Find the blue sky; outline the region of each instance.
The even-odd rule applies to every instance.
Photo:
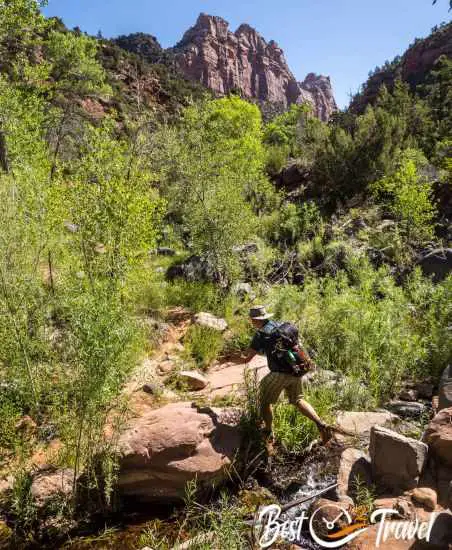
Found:
[[[267,40],[274,39],[283,49],[292,72],[301,81],[309,71],[331,76],[336,98],[340,107],[347,106],[350,92],[355,92],[365,80],[370,70],[403,52],[414,38],[427,36],[434,25],[451,20],[447,0],[439,0],[435,7],[430,0],[230,0],[226,1],[174,0],[160,1],[148,0],[50,0],[45,14],[60,16],[69,28],[76,26],[91,34],[96,34],[99,29],[106,38],[139,31],[154,35],[165,48],[174,45],[194,22],[200,12],[223,16],[229,23],[233,31],[243,22],[249,23]]]

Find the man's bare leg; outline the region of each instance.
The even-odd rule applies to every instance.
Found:
[[[264,424],[264,428],[266,433],[271,434],[272,432],[273,416],[272,405],[270,404],[265,404],[267,405],[263,405],[261,411],[262,417]]]
[[[306,401],[301,398],[297,400],[296,405],[301,414],[302,414],[315,423],[320,433],[323,443],[325,443],[331,439],[332,435],[331,430],[328,425],[323,422],[313,407]]]

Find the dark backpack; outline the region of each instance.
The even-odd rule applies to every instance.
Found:
[[[291,323],[286,322],[277,325],[268,333],[264,333],[266,344],[266,352],[269,359],[269,364],[270,370],[298,376],[304,375],[311,368],[311,362],[309,358],[299,346],[299,332],[297,327]]]

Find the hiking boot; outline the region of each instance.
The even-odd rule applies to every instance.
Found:
[[[325,424],[318,426],[318,427],[322,444],[325,445],[333,438],[334,429],[333,427],[326,424]]]

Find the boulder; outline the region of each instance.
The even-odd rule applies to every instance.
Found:
[[[338,413],[337,422],[338,427],[345,431],[354,433],[358,436],[368,435],[370,432],[372,427],[378,425],[391,425],[399,420],[397,416],[388,411],[376,412],[360,412],[347,411]],[[339,439],[345,437],[338,434]]]
[[[431,276],[434,282],[438,282],[444,280],[452,270],[452,248],[440,248],[428,252],[419,258],[418,262],[425,276]]]
[[[368,456],[362,451],[352,448],[347,448],[342,453],[340,461],[337,479],[338,486],[337,489],[338,498],[345,496],[355,497],[357,483],[361,482],[366,486],[370,486],[372,481],[371,476],[371,468]]]
[[[177,278],[181,278],[189,282],[195,282],[199,281],[204,282],[217,282],[217,277],[214,269],[211,263],[206,259],[196,255],[193,255],[185,260],[176,263],[170,266],[166,272],[166,279],[172,281]]]
[[[439,504],[445,508],[450,508],[452,511],[452,468],[445,466],[441,464],[436,464],[436,476],[435,483],[438,496],[438,500]]]
[[[432,383],[426,382],[421,382],[415,386],[415,391],[417,391],[418,395],[418,397],[425,399],[430,399],[433,397],[434,387]]]
[[[207,386],[208,382],[207,378],[198,372],[196,371],[181,371],[178,376],[181,381],[186,385],[187,385],[190,390],[198,391],[203,389]]]
[[[433,512],[437,506],[438,498],[436,491],[433,489],[425,487],[419,487],[412,490],[411,496],[412,500],[417,503],[420,504],[427,509]]]
[[[367,530],[345,546],[343,548],[347,550],[374,550],[377,548],[376,543],[379,530],[379,525],[378,524],[369,527]],[[410,541],[397,539],[392,535],[385,540],[383,540],[379,543],[378,550],[408,550],[417,548],[416,542],[412,540]],[[392,523],[387,521],[388,525]]]
[[[425,431],[423,439],[429,446],[431,451],[440,462],[449,467],[452,467],[452,407],[442,410],[434,417]]]
[[[439,387],[439,410],[447,408],[452,407],[452,364],[443,371],[440,382]]]
[[[372,477],[380,486],[394,491],[411,489],[417,486],[419,478],[423,470],[426,463],[428,448],[426,444],[411,438],[409,438],[383,427],[378,426],[372,428],[370,439],[370,451],[372,470]]]
[[[223,332],[228,329],[228,324],[224,319],[216,317],[210,313],[204,312],[200,312],[195,315],[194,320],[195,324],[205,327],[210,328],[219,332]]]
[[[196,409],[189,402],[167,404],[159,409],[145,408],[138,418],[131,419],[119,438],[118,447],[119,468],[118,487],[121,495],[138,501],[174,501],[183,499],[187,482],[196,481],[199,489],[220,484],[227,478],[228,471],[240,445],[239,418],[235,411],[228,409]]]
[[[434,521],[431,532],[430,537],[430,545],[426,548],[438,548],[438,550],[446,549],[450,549],[450,545],[452,540],[452,514],[448,512],[443,512],[438,515]]]
[[[73,490],[74,470],[70,469],[57,469],[59,470],[40,471],[33,476],[31,487],[31,494],[34,500],[34,503],[41,509],[57,497],[69,497]]]
[[[426,406],[422,403],[418,402],[400,401],[395,400],[387,403],[387,408],[392,412],[404,418],[419,418],[426,410]]]
[[[416,401],[418,397],[418,394],[416,390],[412,389],[406,389],[402,391],[401,390],[399,397],[401,401],[405,401],[410,402]]]
[[[253,300],[257,297],[250,283],[240,282],[235,284],[232,288],[232,293],[237,296],[241,299],[243,300],[246,298],[250,298],[248,299]]]

